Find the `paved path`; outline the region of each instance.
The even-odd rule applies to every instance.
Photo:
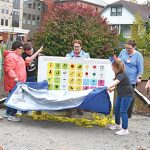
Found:
[[[0,144],[3,146],[4,150],[136,150],[141,147],[147,149],[145,150],[150,150],[150,135],[147,134],[150,130],[150,118],[138,115],[134,115],[132,119],[129,120],[129,127],[130,135],[124,136],[115,136],[114,131],[110,131],[107,127],[103,128],[98,127],[90,128],[79,127],[72,124],[66,123],[61,123],[49,121],[36,121],[28,119],[24,119],[22,122],[18,123],[10,122],[4,119],[0,122]],[[0,110],[0,116],[5,112],[2,110]]]

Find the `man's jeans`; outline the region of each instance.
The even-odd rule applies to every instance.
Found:
[[[7,107],[6,110],[6,114],[11,115],[9,116],[14,116],[17,112],[17,110],[9,107]]]
[[[120,125],[120,117],[122,117],[122,127],[123,129],[127,129],[128,127],[128,117],[127,112],[129,108],[131,102],[133,98],[132,96],[122,96],[124,97],[117,96],[115,106],[115,123],[119,125]]]
[[[17,112],[17,110],[9,107],[7,107],[6,110],[6,114],[11,115],[9,116],[14,116]],[[9,93],[11,92],[10,90]]]

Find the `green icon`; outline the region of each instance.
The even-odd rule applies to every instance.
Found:
[[[49,90],[53,90],[53,84],[49,84],[48,87]]]
[[[55,69],[61,69],[61,63],[55,63]]]
[[[58,84],[54,84],[54,90],[60,90],[60,85]]]
[[[60,76],[60,70],[55,70],[54,72],[54,76]]]
[[[67,70],[68,68],[68,64],[67,63],[63,63],[62,65],[62,69],[63,69]]]
[[[54,83],[60,83],[60,78],[58,77],[54,77]]]

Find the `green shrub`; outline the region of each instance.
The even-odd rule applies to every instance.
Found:
[[[72,5],[68,5],[63,7],[61,6],[55,6],[53,12],[50,13],[49,16],[45,22],[41,27],[39,31],[34,34],[33,39],[34,43],[36,47],[41,47],[39,46],[44,45],[44,54],[46,55],[59,56],[64,56],[69,52],[72,50],[72,41],[76,39],[78,39],[82,40],[83,44],[82,49],[90,53],[91,57],[96,58],[105,58],[112,54],[114,47],[118,47],[118,36],[116,30],[111,28],[107,23],[106,19],[102,18],[99,14],[94,12],[91,8],[83,8],[79,6]]]

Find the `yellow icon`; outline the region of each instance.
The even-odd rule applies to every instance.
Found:
[[[73,78],[69,78],[68,80],[68,84],[75,84],[75,79]]]
[[[76,72],[76,77],[79,78],[83,77],[83,72],[79,71]]]
[[[71,85],[69,85],[68,90],[70,91],[74,91],[74,89],[75,87]]]
[[[48,64],[48,68],[51,69],[55,68],[54,67],[54,63],[50,62]]]
[[[54,75],[54,71],[51,69],[49,70],[48,71],[48,77],[52,77]]]
[[[70,71],[69,73],[69,77],[74,77],[75,75],[75,71]]]
[[[69,69],[71,70],[75,70],[76,68],[76,64],[69,64]]]
[[[76,86],[75,89],[75,91],[81,91],[82,90],[82,86]]]
[[[76,81],[76,85],[82,85],[83,84],[82,79],[83,78],[77,78]]]

